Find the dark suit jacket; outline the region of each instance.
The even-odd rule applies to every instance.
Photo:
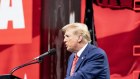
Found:
[[[107,57],[105,53],[102,49],[97,47],[90,44],[88,44],[84,51],[82,53],[80,57],[79,58],[78,62],[77,62],[74,74],[71,76],[70,77],[70,73],[72,65],[72,64],[74,57],[74,52],[70,57],[68,63],[68,65],[66,77],[65,79],[110,79],[110,74],[108,61]]]

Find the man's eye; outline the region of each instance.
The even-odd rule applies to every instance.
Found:
[[[67,37],[69,37],[68,34]]]
[[[65,37],[69,37],[69,35],[65,35]]]

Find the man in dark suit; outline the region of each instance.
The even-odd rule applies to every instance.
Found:
[[[63,27],[62,30],[64,33],[64,42],[68,51],[72,52],[72,53],[69,59],[68,64],[67,72],[66,77],[65,79],[110,79],[110,74],[108,60],[106,55],[104,51],[100,48],[90,44],[91,39],[90,36],[88,29],[86,25],[81,23],[72,23]]]

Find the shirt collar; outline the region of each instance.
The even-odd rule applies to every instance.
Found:
[[[82,46],[82,49],[81,49],[76,53],[79,58],[80,56],[88,44],[87,42],[86,46],[85,44],[83,48]]]

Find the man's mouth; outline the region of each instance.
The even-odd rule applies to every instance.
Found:
[[[65,47],[69,47],[68,46],[65,42]]]
[[[67,45],[64,46],[69,47]]]

